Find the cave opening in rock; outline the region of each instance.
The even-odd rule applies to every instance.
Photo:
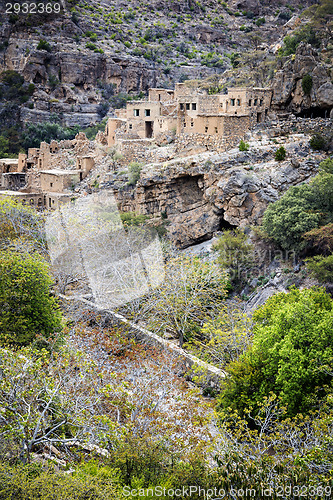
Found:
[[[330,116],[330,113],[333,108],[331,107],[312,107],[303,110],[299,113],[295,113],[296,116],[304,118],[327,118],[327,120]]]
[[[233,225],[229,223],[229,222],[224,219],[224,215],[221,215],[219,223],[219,226],[218,231],[232,230],[237,228],[238,227],[237,225]]]

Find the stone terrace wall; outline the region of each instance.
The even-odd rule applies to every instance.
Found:
[[[202,147],[207,149],[205,150],[212,150],[220,152],[223,152],[239,144],[240,138],[238,137],[227,136],[222,137],[213,135],[192,133],[194,134],[186,134],[178,135],[175,140],[176,148],[176,153],[178,153],[185,149],[192,147]]]
[[[160,350],[167,350],[174,356],[178,357],[185,364],[186,370],[186,377],[201,387],[219,388],[222,380],[225,376],[224,372],[216,367],[207,363],[188,353],[171,342],[131,322],[121,315],[112,311],[99,308],[92,302],[82,298],[59,295],[62,301],[64,306],[69,309],[73,306],[82,310],[93,310],[104,319],[106,324],[119,327],[126,334],[133,338],[137,341]]]
[[[123,164],[128,164],[133,161],[141,163],[150,161],[151,156],[150,152],[148,148],[151,144],[151,140],[143,139],[132,139],[130,140],[119,140],[118,145],[118,150],[122,157],[119,161]]]
[[[332,133],[333,125],[333,121],[329,118],[307,118],[295,117],[292,119],[283,120],[267,122],[262,124],[257,125],[254,130],[257,131],[264,130],[269,133],[270,136],[276,136],[289,134],[294,133],[302,133],[306,134],[319,133]]]

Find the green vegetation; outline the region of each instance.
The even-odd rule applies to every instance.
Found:
[[[44,230],[43,226],[44,222],[43,216],[32,208],[24,205],[10,198],[0,198],[0,250],[7,249],[19,250],[23,248],[27,252],[38,252],[41,254],[46,254],[46,243]]]
[[[305,248],[306,244],[302,239],[302,235],[320,225],[321,215],[314,210],[314,204],[311,187],[307,184],[290,188],[278,201],[269,205],[263,217],[263,228],[272,239],[281,247],[286,250],[294,250],[298,252]]]
[[[141,164],[137,162],[132,162],[129,166],[129,176],[128,185],[131,186],[135,186],[137,183],[140,177],[140,175],[142,168],[142,164]]]
[[[53,122],[46,122],[42,123],[35,124],[31,123],[23,130],[21,142],[24,149],[28,149],[30,147],[39,147],[42,141],[49,142],[54,139],[54,140],[73,139],[77,133],[81,130],[79,126],[71,127],[73,128],[66,127],[62,127],[59,123]]]
[[[121,212],[120,215],[121,220],[124,226],[124,227],[131,226],[139,226],[145,223],[149,217],[143,214],[137,214],[134,212]]]
[[[52,49],[50,44],[45,40],[41,39],[38,44],[37,47],[38,50],[46,50],[47,52],[51,52]]]
[[[225,231],[214,246],[213,248],[218,254],[217,260],[222,269],[228,270],[231,282],[236,287],[243,283],[248,278],[248,274],[253,261],[253,246],[247,241],[247,237],[245,233],[238,229]]]
[[[326,257],[321,255],[315,256],[306,260],[307,267],[312,275],[321,283],[333,283],[333,254]]]
[[[301,42],[309,43],[315,48],[319,48],[321,41],[315,28],[308,24],[296,31],[293,35],[289,35],[285,37],[283,47],[279,50],[279,54],[283,56],[287,56],[295,53],[298,46]]]
[[[282,147],[281,145],[280,149],[279,147],[275,153],[275,160],[278,161],[283,161],[285,159],[286,155],[286,151],[283,145]]]
[[[49,295],[52,281],[44,261],[36,255],[18,255],[14,252],[6,251],[0,254],[0,300],[1,304],[0,317],[0,344],[5,345],[26,345],[37,339],[41,340],[48,339],[61,330],[61,317],[54,298]]]
[[[245,142],[242,140],[241,140],[239,145],[239,149],[240,151],[245,152],[249,150],[249,144]]]
[[[269,298],[265,304],[254,313],[253,346],[240,359],[227,367],[230,375],[227,379],[220,398],[221,406],[226,409],[230,407],[238,412],[243,417],[247,415],[247,411],[258,410],[261,401],[272,393],[278,396],[282,406],[286,406],[288,415],[293,416],[299,413],[308,412],[318,406],[318,400],[324,400],[332,387],[332,378],[326,370],[333,358],[332,336],[333,300],[321,289],[314,288],[302,290],[293,289],[288,293],[281,293]]]
[[[321,163],[319,174],[308,184],[290,188],[279,200],[274,203],[269,205],[263,217],[263,228],[267,232],[268,236],[282,248],[286,250],[304,251],[307,247],[307,243],[303,236],[311,230],[330,223],[333,218],[333,176],[332,171],[333,159],[328,159]]]
[[[313,83],[312,76],[308,74],[302,78],[301,86],[302,84],[302,89],[305,95],[310,95],[312,89]]]
[[[312,136],[310,140],[310,145],[313,150],[318,151],[326,149],[326,141],[325,137],[318,133]]]

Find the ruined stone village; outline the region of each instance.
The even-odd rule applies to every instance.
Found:
[[[165,135],[174,133],[177,137],[186,136],[196,143],[204,145],[213,142],[217,150],[223,150],[237,143],[255,124],[264,122],[268,115],[272,93],[270,89],[250,88],[232,88],[225,94],[210,95],[187,88],[184,84],[178,82],[174,91],[155,88],[149,89],[148,99],[128,103],[125,109],[115,110],[115,117],[109,118],[104,135],[100,134],[96,141],[112,146],[119,146],[120,153],[126,153],[126,159],[131,153],[135,157],[155,140],[160,141]],[[30,148],[27,155],[20,153],[18,159],[0,159],[1,187],[1,195],[15,196],[24,202],[39,208],[57,209],[60,203],[68,201],[72,196],[73,187],[85,178],[94,166],[94,156],[91,152],[85,135],[81,133],[72,141],[41,143],[40,148]],[[72,167],[59,163],[59,151],[75,147],[76,161]]]
[[[53,141],[49,144],[42,142],[39,148],[30,148],[27,154],[20,153],[18,159],[0,159],[1,187],[0,196],[11,196],[39,209],[57,209],[64,203],[103,187],[113,188],[121,212],[132,211],[153,217],[167,216],[170,222],[169,233],[174,243],[181,247],[205,240],[224,227],[244,226],[258,223],[268,203],[276,200],[285,189],[310,177],[315,173],[317,160],[307,157],[309,139],[305,136],[307,123],[311,130],[330,127],[331,119],[314,118],[278,117],[271,107],[273,92],[270,88],[231,88],[224,92],[211,95],[205,90],[194,89],[183,83],[176,83],[175,89],[151,88],[146,99],[130,101],[125,108],[116,110],[108,119],[105,132],[98,132],[95,141],[89,141],[82,131],[73,140]],[[287,148],[290,143],[291,155],[297,150],[298,160],[278,163],[270,158],[269,152],[277,141],[276,136]],[[126,183],[126,169],[133,162],[140,166],[141,175],[134,189]],[[238,147],[241,140],[249,140],[255,147],[248,152],[240,152]],[[260,170],[259,178],[249,177],[248,170]]]

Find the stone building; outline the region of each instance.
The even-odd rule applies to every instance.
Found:
[[[272,97],[272,90],[262,88],[230,88],[224,93],[210,95],[205,91],[191,88],[182,83],[177,83],[174,90],[153,88],[149,90],[148,99],[128,102],[125,110],[116,110],[114,118],[109,118],[106,130],[109,147],[123,140],[129,140],[157,138],[162,133],[174,131],[179,135],[185,134],[199,134],[216,135],[222,138],[229,137],[241,138],[251,128],[257,123],[265,122],[268,114]]]
[[[94,157],[85,153],[87,139],[84,134],[78,134],[73,141],[68,141],[64,144],[53,141],[49,144],[42,142],[39,148],[29,148],[28,154],[20,154],[18,159],[0,159],[0,197],[11,196],[27,204],[40,208],[58,208],[62,203],[70,201],[73,196],[73,187],[85,178],[94,166]],[[73,148],[77,147],[76,168],[68,168],[67,162],[58,155],[62,148]],[[59,168],[59,161],[63,168]]]

